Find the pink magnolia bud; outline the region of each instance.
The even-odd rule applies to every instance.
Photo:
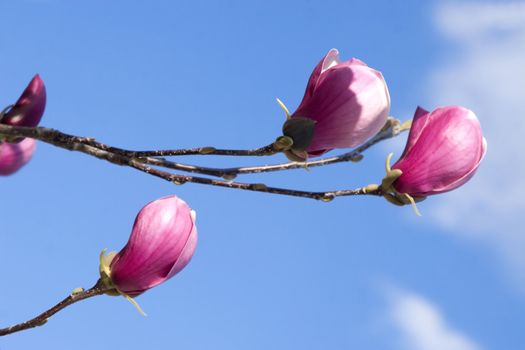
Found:
[[[314,125],[313,135],[305,150],[309,156],[318,156],[334,148],[348,148],[358,146],[377,133],[386,122],[390,108],[390,97],[385,81],[381,73],[369,67],[361,61],[355,58],[341,63],[337,49],[331,49],[315,68],[309,79],[303,99],[299,107],[291,116],[291,122],[296,118],[312,120]],[[289,136],[296,141],[292,135],[287,135],[284,131],[285,136]],[[292,151],[302,151],[292,147]]]
[[[22,142],[18,143],[8,143],[6,142],[0,143],[0,175],[4,176],[13,174],[17,171],[23,166],[30,160],[35,149],[36,143],[34,139],[25,138]]]
[[[110,278],[113,285],[119,292],[132,297],[136,296],[172,277],[185,267],[192,257],[197,243],[197,231],[195,225],[195,212],[191,210],[185,202],[175,196],[169,196],[151,202],[144,207],[136,217],[130,238],[127,244],[112,260],[110,266]]]
[[[1,123],[8,125],[19,126],[34,127],[38,125],[43,115],[46,103],[46,89],[41,77],[37,74],[33,78],[13,107],[5,114],[1,121]]]
[[[486,141],[482,134],[480,123],[473,112],[463,107],[457,106],[449,106],[439,108],[430,112],[418,107],[415,113],[405,149],[401,157],[391,168],[402,170],[402,175],[392,184],[399,193],[406,193],[414,197],[423,197],[452,190],[466,183],[474,174],[486,152],[487,146]]]

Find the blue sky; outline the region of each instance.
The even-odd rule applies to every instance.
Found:
[[[172,193],[181,197],[196,211],[200,242],[193,260],[177,277],[137,298],[149,317],[143,319],[123,298],[97,297],[70,307],[39,328],[0,339],[0,349],[91,349],[96,346],[136,349],[147,347],[158,349],[354,349],[441,350],[520,349],[525,342],[525,238],[521,224],[525,213],[523,143],[525,104],[522,97],[525,78],[525,2],[511,2],[333,1],[243,2],[111,1],[22,0],[0,3],[3,23],[0,33],[0,106],[14,102],[34,73],[40,73],[48,88],[48,104],[42,125],[132,149],[173,148],[210,145],[227,148],[252,148],[266,144],[279,135],[284,116],[274,100],[279,96],[292,110],[299,105],[310,71],[331,47],[338,48],[343,59],[358,57],[384,74],[392,99],[392,115],[408,120],[418,104],[430,109],[447,104],[461,104],[477,112],[488,141],[488,154],[474,179],[459,190],[429,199],[419,205],[424,217],[416,217],[409,208],[394,207],[379,198],[340,198],[329,203],[193,185],[175,186],[138,172],[40,143],[33,160],[15,176],[0,179],[0,260],[4,267],[0,291],[0,327],[28,319],[62,299],[75,287],[89,287],[98,279],[98,253],[104,248],[119,250],[127,240],[136,213],[149,201]],[[368,152],[361,163],[240,178],[272,185],[315,190],[358,187],[381,180],[385,156],[392,151],[399,155],[405,141],[401,138],[383,143]],[[241,159],[189,158],[188,162],[220,166],[283,162],[282,155],[267,159]]]

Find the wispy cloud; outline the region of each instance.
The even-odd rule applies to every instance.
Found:
[[[451,327],[445,319],[438,307],[419,295],[410,292],[398,290],[388,292],[390,304],[389,319],[400,335],[401,345],[401,349],[416,350],[479,350],[480,346],[460,331]]]
[[[455,38],[461,41],[468,40],[482,36],[491,36],[499,32],[523,30],[525,18],[525,3],[521,2],[508,2],[501,1],[493,3],[465,2],[447,3],[439,8],[435,17],[439,30],[451,38]]]
[[[477,174],[469,184],[458,190],[434,200],[435,206],[428,209],[428,214],[453,232],[482,239],[498,249],[520,286],[525,289],[525,230],[521,227],[525,210],[525,182],[522,177],[525,172],[525,20],[525,2],[469,3],[449,2],[437,8],[435,15],[436,28],[449,40],[453,48],[443,64],[435,69],[430,76],[428,99],[430,105],[460,104],[473,109],[481,121],[484,133],[488,141],[488,152]]]

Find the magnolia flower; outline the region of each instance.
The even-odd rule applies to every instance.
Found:
[[[418,107],[415,113],[405,149],[399,160],[392,166],[392,170],[399,169],[402,173],[392,184],[396,191],[400,193],[405,193],[413,197],[423,197],[453,190],[467,182],[475,173],[486,152],[487,145],[478,120],[472,111],[460,106],[449,106],[439,108],[431,112]]]
[[[188,263],[192,257],[197,243],[197,231],[195,225],[195,214],[184,201],[175,196],[169,196],[150,202],[137,214],[128,244],[118,253],[113,252],[101,257],[101,277],[106,286],[115,290],[118,294],[122,294],[128,297],[135,297],[169,279],[183,269]]]
[[[35,149],[36,143],[33,139],[25,138],[22,142],[16,143],[8,143],[6,142],[0,143],[0,175],[4,176],[13,174],[17,171],[23,166],[30,160]]]
[[[17,126],[36,127],[39,123],[45,110],[46,100],[46,88],[39,74],[35,75],[18,100],[3,116],[1,120],[2,124]]]
[[[315,68],[309,79],[303,99],[300,105],[283,126],[283,134],[293,139],[293,144],[287,155],[298,160],[304,160],[308,156],[318,156],[334,148],[348,148],[358,146],[377,133],[386,122],[390,108],[390,97],[385,81],[381,73],[369,67],[361,61],[355,58],[344,62],[340,61],[337,49],[331,49]]]

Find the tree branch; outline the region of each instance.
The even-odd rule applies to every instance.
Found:
[[[326,201],[330,201],[336,197],[343,196],[370,195],[382,196],[380,189],[371,190],[366,187],[355,189],[317,192],[297,190],[273,187],[268,186],[262,183],[244,183],[220,180],[191,176],[187,175],[173,174],[150,167],[133,159],[128,165],[138,170],[163,179],[172,182],[177,185],[181,185],[188,182],[229,188],[282,195],[292,196]]]
[[[137,157],[155,157],[176,156],[199,155],[210,155],[233,156],[266,156],[278,153],[273,147],[273,143],[266,146],[252,150],[239,150],[221,149],[217,149],[214,147],[203,147],[186,149],[164,150],[138,151],[131,151],[123,150],[128,156]]]
[[[243,183],[170,173],[149,166],[146,162],[154,162],[154,165],[166,166],[165,161],[161,159],[149,158],[140,158],[130,157],[128,151],[104,145],[91,138],[69,135],[53,129],[41,127],[30,128],[4,125],[0,124],[0,135],[30,137],[58,147],[87,154],[94,157],[108,161],[114,164],[132,167],[140,171],[176,184],[183,184],[189,182],[214,186],[300,197],[328,201],[339,196],[372,195],[381,195],[380,190],[376,189],[372,190],[364,188],[357,189],[316,192],[270,187],[260,183]],[[390,126],[381,132],[367,143],[354,151],[335,157],[304,163],[291,163],[249,168],[232,168],[241,173],[271,171],[290,169],[308,166],[317,166],[355,159],[364,150],[383,139],[391,137],[398,123],[393,126]],[[201,168],[189,165],[179,165],[178,170],[197,172],[203,172],[209,175],[226,176],[233,173],[224,173],[223,169]]]
[[[104,294],[108,289],[101,284],[100,279],[95,286],[88,290],[82,290],[76,293],[71,294],[56,305],[30,320],[8,327],[0,329],[0,336],[8,335],[17,332],[44,325],[50,317],[65,308],[79,301],[99,295]]]
[[[208,155],[258,155],[258,156],[275,154],[271,144],[254,150],[218,150],[212,147],[205,147],[189,149],[148,151],[132,151],[116,147],[109,146],[99,142],[92,138],[69,135],[53,129],[45,128],[34,128],[14,127],[0,124],[0,135],[19,136],[31,137],[69,150],[76,150],[74,144],[80,144],[86,146],[91,146],[115,155],[138,160],[143,163],[174,170],[219,177],[231,180],[240,174],[260,173],[321,166],[343,162],[352,161],[356,162],[362,159],[364,151],[381,141],[392,138],[409,129],[406,124],[401,125],[397,119],[390,118],[380,132],[362,145],[351,151],[337,156],[306,162],[292,162],[269,165],[247,167],[213,168],[180,163],[167,160],[163,158],[157,158],[149,155],[186,155],[195,154]]]

